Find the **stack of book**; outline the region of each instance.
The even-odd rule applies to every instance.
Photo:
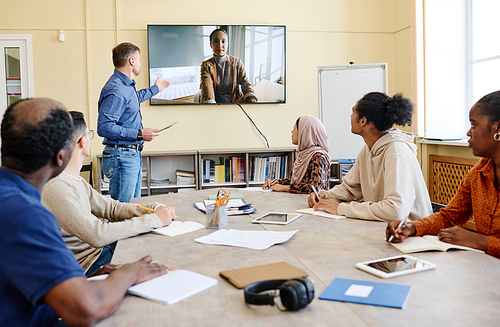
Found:
[[[143,165],[142,168],[142,183],[141,187],[143,188],[147,188],[147,177],[148,179],[147,173],[147,169],[146,165]]]
[[[264,181],[268,179],[277,179],[288,178],[289,173],[288,164],[288,155],[282,155],[280,156],[252,157],[250,161],[250,175],[249,177],[250,181]]]
[[[168,185],[170,182],[169,178],[161,179],[155,179],[151,178],[150,181],[151,185],[158,185],[156,186],[163,185]]]
[[[194,185],[195,183],[195,176],[194,172],[190,171],[180,170],[176,170],[176,177],[177,185]]]

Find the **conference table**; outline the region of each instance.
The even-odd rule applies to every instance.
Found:
[[[468,251],[428,252],[416,253],[412,256],[437,264],[437,269],[386,279],[382,279],[356,268],[355,263],[399,255],[399,251],[385,241],[385,222],[350,219],[328,219],[307,214],[287,225],[253,224],[251,219],[268,212],[293,212],[298,209],[307,208],[307,195],[273,192],[268,193],[231,189],[232,193],[238,193],[244,196],[244,200],[256,208],[257,212],[250,215],[229,216],[229,228],[239,230],[298,231],[288,242],[276,245],[262,251],[236,247],[200,244],[193,239],[213,233],[213,229],[203,229],[172,237],[152,233],[148,233],[119,241],[111,263],[119,264],[136,261],[150,253],[156,261],[218,279],[218,284],[169,306],[132,295],[127,295],[115,313],[97,326],[461,326],[497,326],[500,322],[500,260],[486,254]],[[235,287],[219,275],[221,271],[274,263],[284,261],[307,272],[315,287],[315,298],[309,305],[298,311],[280,311],[276,306],[250,305],[245,303],[243,290]],[[319,300],[318,296],[336,278],[342,278],[408,285],[412,287],[406,306],[402,309],[324,300]],[[153,196],[133,199],[136,203],[160,202],[175,208],[178,221],[194,221],[205,224],[205,214],[194,207],[193,203],[208,199],[209,195],[217,193],[217,188],[205,190]]]

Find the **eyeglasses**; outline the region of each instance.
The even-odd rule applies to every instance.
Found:
[[[89,139],[92,140],[94,137],[94,132],[95,131],[91,130],[90,131],[84,134],[80,137],[76,143],[79,143],[81,140],[83,138],[88,135],[89,135]]]

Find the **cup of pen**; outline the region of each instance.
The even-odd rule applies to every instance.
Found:
[[[206,228],[215,229],[222,229],[228,227],[227,208],[227,204],[225,205],[210,204],[206,206]]]

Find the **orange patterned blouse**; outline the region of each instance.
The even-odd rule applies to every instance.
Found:
[[[478,233],[489,236],[487,254],[500,258],[500,205],[499,196],[500,188],[498,189],[494,186],[495,176],[495,170],[496,166],[493,160],[486,158],[482,158],[469,172],[462,182],[456,194],[447,206],[439,212],[427,217],[411,222],[416,227],[416,236],[428,234],[437,235],[441,229],[451,227],[456,225],[463,226],[473,214],[476,227]]]

